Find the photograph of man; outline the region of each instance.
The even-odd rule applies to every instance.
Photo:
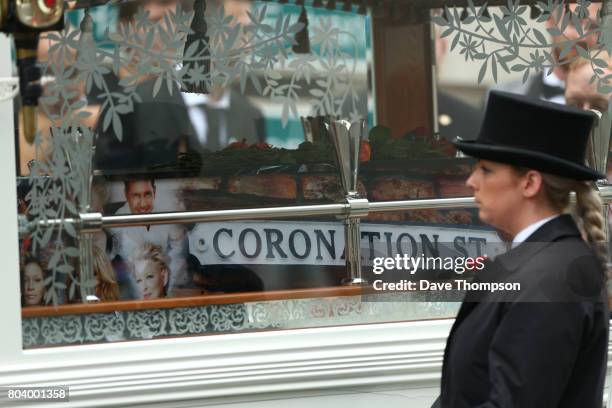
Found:
[[[117,254],[127,263],[126,267],[129,271],[132,267],[131,262],[134,253],[145,244],[158,245],[164,256],[168,256],[169,288],[185,285],[188,279],[186,264],[187,242],[184,227],[177,225],[148,225],[142,226],[110,229],[117,247]],[[155,206],[157,195],[155,179],[132,179],[124,182],[125,204],[116,211],[116,215],[135,214],[146,214],[159,212]]]
[[[141,247],[137,248],[130,260],[130,271],[137,288],[137,298],[141,300],[146,300],[162,298],[166,296],[167,290],[169,268],[161,247],[150,243],[144,243]]]

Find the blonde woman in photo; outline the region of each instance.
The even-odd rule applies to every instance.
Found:
[[[130,273],[136,285],[138,297],[140,299],[146,300],[162,298],[166,296],[166,287],[168,283],[169,273],[168,262],[162,251],[161,247],[150,243],[146,243],[137,249],[130,261],[131,267]]]

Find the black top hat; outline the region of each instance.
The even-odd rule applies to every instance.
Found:
[[[525,96],[496,91],[492,91],[489,96],[484,120],[478,138],[473,141],[454,140],[454,144],[462,152],[472,157],[520,166],[576,180],[593,180],[606,178],[606,176],[584,165],[587,145],[592,125],[596,116],[591,112],[544,101],[531,99]]]

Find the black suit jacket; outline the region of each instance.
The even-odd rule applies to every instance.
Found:
[[[193,132],[188,114],[178,86],[174,85],[171,94],[168,90],[165,81],[154,98],[153,93],[155,79],[145,81],[137,86],[136,91],[141,101],[135,103],[132,111],[119,116],[123,130],[121,140],[116,136],[112,125],[105,131],[102,127],[105,112],[101,113],[98,123],[94,160],[94,167],[101,170],[139,169],[154,165],[175,161],[178,155],[181,138],[189,139]]]
[[[237,141],[244,139],[250,144],[264,142],[266,137],[265,123],[265,119],[261,111],[246,97],[240,93],[232,89],[230,92],[230,104],[228,109],[221,112],[226,117],[228,143],[233,139]],[[207,119],[209,123],[207,139],[205,144],[202,144],[195,135],[195,131],[189,132],[188,148],[193,151],[201,152],[205,149],[216,151],[227,146],[218,144],[219,135],[214,133],[211,129],[219,129],[220,124],[213,125],[210,121],[219,120],[218,116],[209,114],[212,108],[204,106]]]
[[[442,408],[539,408],[554,407],[601,408],[606,370],[608,342],[608,306],[602,268],[590,249],[582,240],[574,222],[569,215],[563,215],[544,224],[522,244],[502,255],[475,276],[474,282],[519,282],[522,290],[497,293],[472,291],[467,293],[447,341],[442,374],[441,403]]]
[[[119,116],[123,129],[121,141],[116,135],[111,125],[106,131],[101,130],[105,111],[100,116],[97,129],[97,136],[94,163],[95,168],[101,170],[116,170],[139,169],[175,161],[178,155],[181,141],[186,139],[188,150],[200,153],[206,148],[210,150],[217,150],[224,147],[213,141],[219,135],[209,134],[207,145],[202,145],[197,138],[189,116],[188,110],[177,85],[173,85],[172,93],[168,92],[165,81],[156,96],[153,95],[155,79],[142,82],[135,90],[141,101],[134,103],[133,111]],[[227,117],[227,128],[228,138],[245,139],[250,143],[265,141],[265,124],[263,114],[245,96],[232,90],[229,109],[225,113]],[[121,88],[115,85],[115,90],[121,93]],[[109,83],[113,80],[109,75]]]

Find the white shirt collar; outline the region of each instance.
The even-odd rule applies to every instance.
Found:
[[[542,79],[544,84],[555,87],[565,88],[565,84],[563,80],[561,80],[553,71],[549,76],[544,72],[541,74],[543,75]],[[565,96],[563,94],[557,95],[551,98],[547,99],[548,101],[564,105],[566,104]]]
[[[229,90],[225,90],[225,91],[219,100],[214,100],[209,97],[209,95],[205,94],[188,93],[184,92],[182,94],[183,99],[188,108],[194,107],[200,105],[206,105],[214,108],[221,109],[229,110],[230,102],[230,94]]]
[[[550,86],[564,87],[564,81],[559,78],[553,71],[550,75],[546,75],[546,73],[543,73],[543,83]]]
[[[544,224],[560,215],[553,215],[553,216],[542,219],[536,222],[531,224],[522,230],[518,233],[516,235],[513,239],[512,244],[512,248],[517,246],[523,242]]]

